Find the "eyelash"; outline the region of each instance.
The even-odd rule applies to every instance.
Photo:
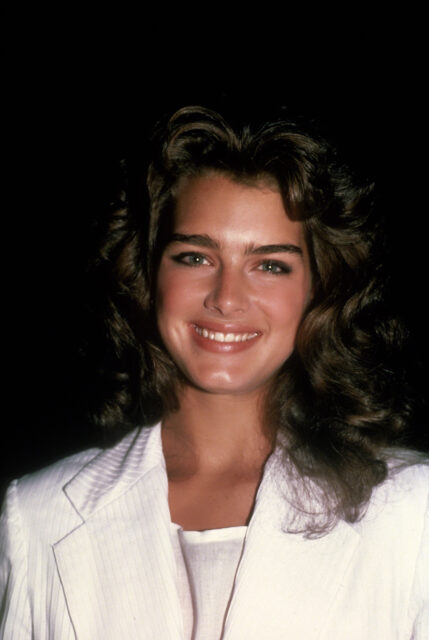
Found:
[[[260,269],[272,275],[283,275],[292,273],[292,268],[288,264],[274,260],[266,260],[261,263],[260,267],[269,267],[266,269]],[[274,268],[276,271],[271,270]]]
[[[265,260],[258,265],[258,270],[268,273],[275,276],[289,274],[292,272],[292,268],[288,264],[274,260]],[[208,259],[202,254],[195,252],[184,252],[171,257],[177,263],[190,267],[198,267],[202,265],[204,261],[208,261]],[[186,260],[189,259],[198,259],[200,262],[191,262]]]
[[[197,267],[201,265],[203,261],[208,259],[205,256],[196,252],[185,252],[174,256],[172,256],[173,260],[183,265],[193,267]],[[184,261],[187,258],[192,258],[196,259],[197,258],[201,260],[201,262],[193,263]]]

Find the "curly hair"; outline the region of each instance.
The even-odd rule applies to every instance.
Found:
[[[200,107],[185,107],[157,127],[153,136],[147,182],[147,201],[133,196],[132,185],[128,195],[122,194],[120,206],[115,208],[98,263],[104,271],[108,293],[105,317],[108,338],[114,349],[104,367],[107,395],[98,414],[98,421],[107,429],[129,428],[138,423],[152,423],[178,407],[176,387],[182,376],[159,339],[154,312],[157,268],[172,225],[179,180],[215,171],[243,184],[273,183],[280,190],[288,216],[303,223],[313,274],[313,297],[297,331],[295,350],[276,377],[265,405],[266,419],[284,435],[285,467],[292,469],[298,484],[294,502],[308,515],[303,529],[313,536],[327,531],[340,518],[355,522],[363,513],[373,488],[387,477],[386,448],[402,443],[411,411],[397,359],[404,336],[399,322],[386,311],[382,227],[374,211],[373,185],[359,180],[338,160],[336,152],[320,135],[280,118],[267,123],[228,124],[219,113]],[[317,488],[323,509],[309,513],[302,496],[304,483]]]

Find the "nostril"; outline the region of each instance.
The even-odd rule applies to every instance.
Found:
[[[238,312],[246,310],[248,306],[248,302],[245,285],[241,278],[237,276],[233,276],[223,273],[214,284],[213,288],[208,294],[206,298],[206,307],[214,309],[223,314],[227,313]]]

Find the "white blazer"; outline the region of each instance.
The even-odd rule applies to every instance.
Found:
[[[10,485],[2,517],[0,582],[1,598],[1,637],[10,640],[99,640],[184,640],[182,619],[175,582],[175,569],[167,495],[168,486],[159,425],[134,431],[113,448],[101,451],[95,449],[80,453]],[[272,456],[266,468],[248,530],[222,638],[226,640],[427,640],[429,636],[429,542],[425,528],[429,483],[429,468],[421,464],[407,467],[375,491],[368,512],[361,522],[351,525],[342,522],[330,533],[314,541],[282,531],[288,508]]]

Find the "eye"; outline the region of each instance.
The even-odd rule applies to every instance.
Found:
[[[286,263],[274,260],[266,260],[259,265],[258,269],[266,273],[271,273],[269,274],[277,275],[288,274],[292,272],[292,268]]]
[[[179,254],[171,257],[177,263],[193,267],[197,267],[203,265],[209,264],[207,258],[203,255],[199,253],[195,252],[184,252]]]

